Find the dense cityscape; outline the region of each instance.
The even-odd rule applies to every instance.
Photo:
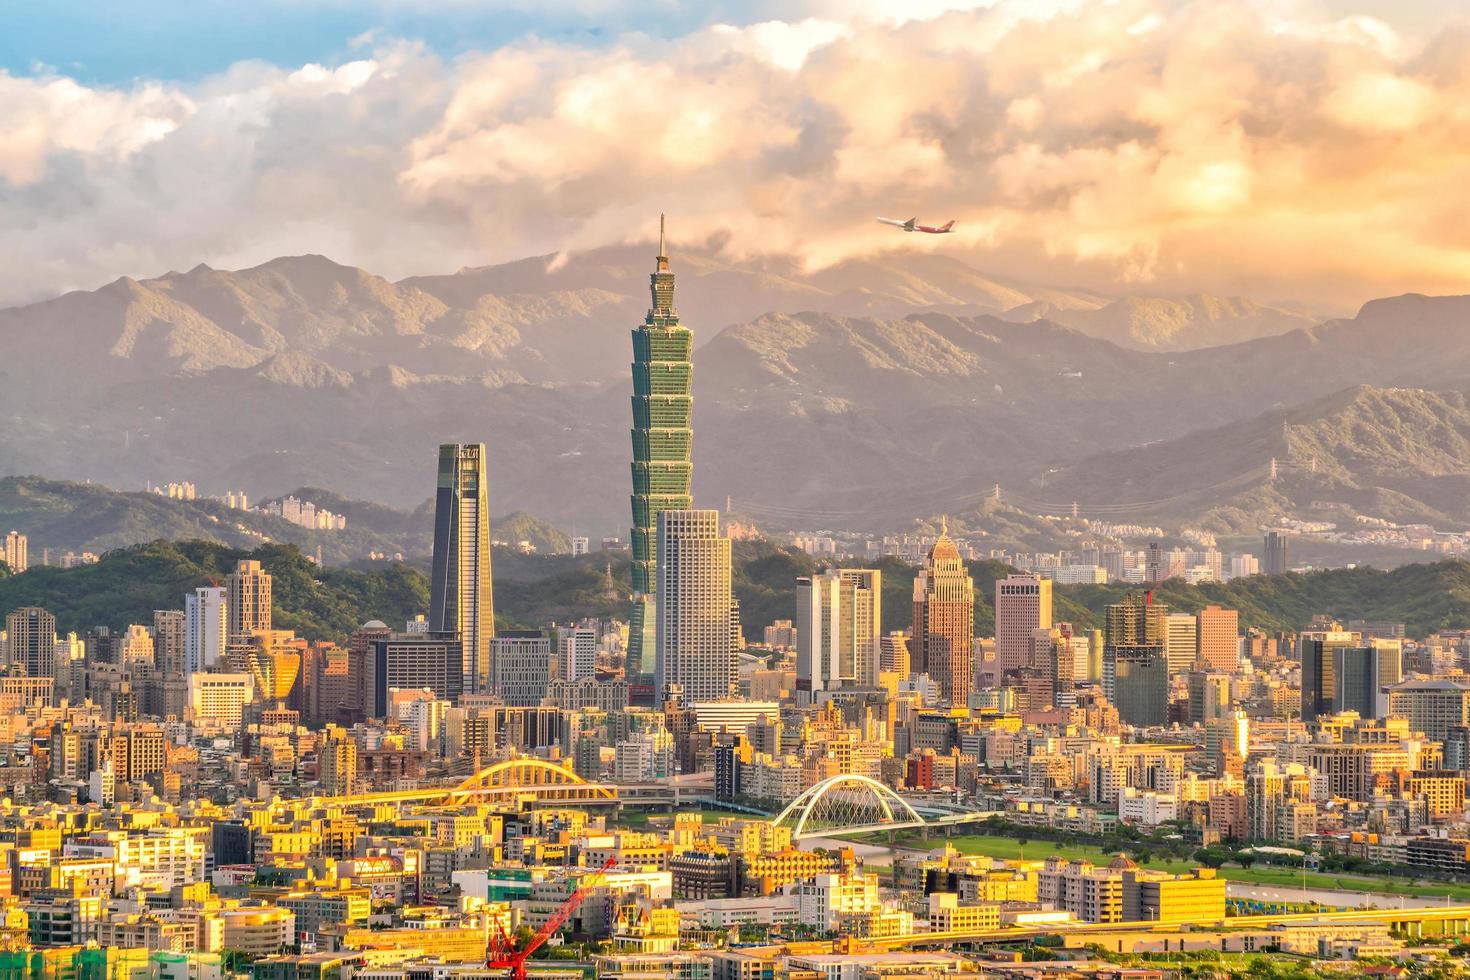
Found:
[[[437,454],[429,607],[405,623],[366,622],[340,641],[306,640],[275,626],[271,570],[243,559],[224,582],[197,582],[149,621],[63,634],[43,604],[4,610],[0,840],[8,975],[224,980],[446,980],[488,977],[870,978],[903,976],[1106,977],[1317,971],[1366,960],[1424,972],[1459,961],[1470,919],[1470,826],[1464,793],[1470,764],[1470,632],[1409,636],[1400,622],[1314,620],[1291,633],[1244,629],[1234,608],[1168,609],[1155,585],[1291,574],[1290,532],[1266,530],[1257,554],[1222,555],[1209,540],[1127,549],[1116,538],[1053,554],[994,554],[939,532],[855,547],[830,534],[796,534],[794,545],[832,564],[788,583],[793,615],[746,637],[732,584],[732,542],[719,510],[694,508],[692,342],[674,307],[674,274],[661,242],[646,321],[632,332],[632,594],[626,617],[496,631],[489,516],[497,466],[493,445],[443,444]],[[1053,587],[1113,582],[1135,586],[1093,627],[1058,620]],[[909,629],[884,630],[884,571],[860,565],[879,555],[915,562]],[[1010,570],[980,597],[966,559],[1006,559]],[[3,543],[9,574],[29,575],[28,535],[17,529]],[[976,635],[977,600],[994,610],[994,635]],[[293,496],[273,506],[300,522],[303,504]],[[159,491],[193,498],[192,483]]]

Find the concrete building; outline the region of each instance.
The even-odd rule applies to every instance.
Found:
[[[735,607],[731,586],[731,541],[720,533],[717,510],[668,510],[658,512],[657,559],[655,697],[661,705],[672,685],[678,685],[680,704],[727,699],[736,689]]]
[[[1409,680],[1391,687],[1387,694],[1389,715],[1406,718],[1412,730],[1422,732],[1430,739],[1445,741],[1453,728],[1470,726],[1470,684],[1452,679]]]
[[[881,572],[875,570],[831,569],[819,575],[798,578],[796,634],[797,658],[796,690],[799,703],[812,704],[819,693],[847,686],[875,687],[880,665],[881,633]]]
[[[552,671],[551,637],[541,630],[509,630],[494,638],[492,642],[492,690],[509,706],[532,706],[541,704],[547,695]]]
[[[263,569],[259,561],[241,560],[227,581],[227,643],[239,642],[256,631],[268,631],[272,629],[272,578]]]
[[[11,611],[6,618],[7,646],[7,660],[11,671],[34,677],[56,677],[55,655],[57,642],[55,617],[44,609],[37,607],[22,607]]]
[[[460,633],[429,633],[419,634],[396,634],[374,640],[366,667],[366,688],[370,699],[364,710],[373,718],[387,717],[389,710],[389,692],[393,689],[429,689],[440,699],[456,701],[464,689],[462,641]]]
[[[972,688],[974,632],[974,584],[954,543],[945,532],[940,532],[914,582],[913,593],[914,622],[909,649],[919,662],[919,670],[929,675],[939,687],[942,698],[953,705],[966,705]],[[1025,638],[1029,648],[1029,632]]]
[[[1198,643],[1196,662],[1211,670],[1232,674],[1239,666],[1240,639],[1239,634],[1239,614],[1237,610],[1208,605],[1201,609],[1197,615],[1197,627],[1196,632]]]
[[[3,555],[0,556],[12,574],[18,574],[27,570],[29,566],[28,553],[28,539],[26,535],[12,529],[4,539]]]
[[[585,627],[567,626],[556,628],[558,678],[563,681],[575,682],[594,677],[598,646],[598,635],[595,629]]]
[[[228,731],[236,731],[240,728],[243,716],[244,705],[252,701],[253,681],[248,673],[197,673],[190,676],[190,710],[195,720]]]
[[[1196,661],[1198,652],[1198,623],[1195,615],[1184,613],[1171,613],[1166,616],[1166,658],[1170,675],[1182,674],[1192,669]]]
[[[1010,575],[995,582],[995,646],[997,667],[1002,673],[1031,665],[1031,637],[1036,629],[1049,629],[1052,625],[1052,581],[1046,578],[1029,575]]]
[[[227,590],[222,587],[199,587],[185,597],[185,632],[184,639],[186,672],[190,673],[211,668],[218,664],[225,653],[229,627],[227,615]]]

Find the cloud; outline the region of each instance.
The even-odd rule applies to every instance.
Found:
[[[676,38],[628,34],[594,48],[533,37],[447,62],[421,47],[373,35],[354,46],[352,62],[284,70],[249,62],[195,83],[94,89],[60,75],[0,76],[0,205],[8,216],[0,240],[11,258],[0,271],[0,303],[202,261],[229,266],[312,250],[395,276],[648,237],[652,214],[670,211],[677,240],[717,235],[733,253],[794,252],[817,264],[882,249],[940,248],[997,271],[1042,281],[1171,292],[1200,289],[1341,303],[1400,290],[1452,291],[1470,286],[1470,231],[1448,207],[1469,178],[1470,30],[1450,22],[1416,40],[1369,16],[1328,19],[1292,2],[1119,0],[1046,4],[935,4],[904,20],[812,2],[790,18],[704,26]],[[873,223],[876,213],[959,221],[957,235],[916,241]]]

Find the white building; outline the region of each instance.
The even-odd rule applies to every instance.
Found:
[[[556,632],[557,638],[557,659],[560,680],[573,682],[593,677],[595,673],[598,644],[598,635],[595,629],[584,627],[558,627]]]
[[[877,685],[881,639],[881,571],[860,569],[831,569],[819,575],[797,578],[797,697],[800,704],[814,704],[818,692],[849,686],[873,687]]]
[[[834,931],[839,928],[841,917],[845,915],[867,914],[881,910],[877,874],[827,874],[818,875],[797,885],[795,891],[798,903],[798,922],[819,929]]]
[[[1155,826],[1170,821],[1178,819],[1178,799],[1171,794],[1127,787],[1123,789],[1118,799],[1118,813],[1120,820],[1139,824],[1145,826]]]
[[[185,597],[185,669],[190,674],[215,666],[224,654],[227,640],[227,608],[226,589],[222,587],[201,587]]]
[[[195,722],[205,726],[219,727],[227,731],[239,730],[242,722],[244,705],[252,701],[253,683],[249,673],[196,673],[189,677],[190,708]]]
[[[726,699],[734,693],[738,679],[735,640],[739,623],[731,587],[731,542],[720,533],[718,510],[664,510],[658,514],[657,555],[655,697],[661,705],[672,685],[678,685],[681,703]]]

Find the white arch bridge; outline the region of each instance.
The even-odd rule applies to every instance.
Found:
[[[776,825],[790,827],[794,841],[847,834],[929,827],[944,827],[984,820],[996,814],[992,811],[931,812],[927,819],[916,807],[889,787],[867,776],[849,774],[830,777],[808,788],[791,801],[771,822]]]

